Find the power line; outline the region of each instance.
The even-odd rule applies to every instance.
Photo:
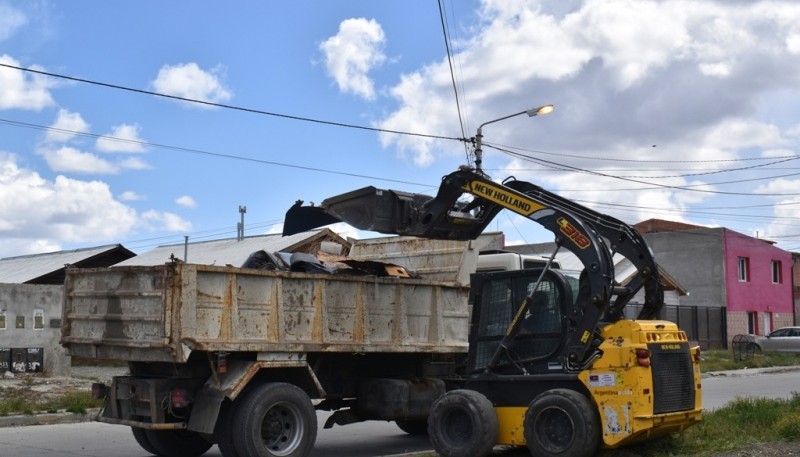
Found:
[[[431,188],[436,187],[428,184],[360,174],[285,163],[236,155],[163,144],[96,134],[23,122],[0,118],[0,123],[18,127],[49,131],[61,133],[65,133],[97,139],[102,139],[115,141],[147,147],[158,148],[172,150],[194,154],[251,162],[268,165],[284,167],[351,177],[361,178],[419,186]]]
[[[492,145],[483,144],[486,146],[515,157],[525,160],[539,163],[563,171],[569,171],[622,180],[651,186],[647,188],[615,189],[615,191],[650,190],[657,188],[680,190],[703,193],[723,195],[756,196],[796,196],[800,194],[796,193],[763,193],[755,194],[751,192],[740,192],[718,191],[707,189],[701,189],[695,188],[723,184],[728,184],[745,182],[750,180],[744,180],[732,181],[724,183],[710,183],[704,184],[679,186],[654,183],[626,177],[584,169],[528,156],[509,150]],[[592,191],[605,190],[609,189],[592,189]],[[761,179],[772,179],[770,178],[758,178]]]
[[[461,107],[459,93],[457,88],[452,56],[450,45],[450,40],[448,30],[446,26],[445,17],[443,10],[443,0],[438,0],[439,13],[444,40],[451,78],[455,99],[459,123],[461,129],[462,137],[466,139],[466,134],[464,122],[461,111]],[[465,141],[464,145],[467,163],[470,163],[469,149],[467,144]]]
[[[428,138],[467,142],[466,138],[460,138],[383,129],[365,126],[291,115],[244,107],[194,99],[124,86],[49,72],[0,63],[1,67],[77,82],[109,88],[165,98],[187,102],[263,115],[333,126],[364,130],[382,133],[388,133]]]

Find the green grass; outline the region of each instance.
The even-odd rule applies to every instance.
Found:
[[[700,423],[672,437],[628,447],[618,451],[606,451],[600,454],[604,457],[635,454],[656,457],[666,457],[680,455],[707,456],[716,453],[740,449],[754,444],[778,441],[800,441],[800,394],[795,393],[791,399],[740,398],[733,401],[724,407],[704,414]]]
[[[0,416],[23,414],[32,415],[35,411],[56,412],[62,410],[69,412],[84,414],[88,408],[97,408],[102,406],[103,400],[94,400],[89,392],[71,392],[50,400],[34,400],[21,396],[0,400]]]
[[[731,350],[713,350],[702,352],[701,372],[705,373],[717,371],[734,370],[748,368],[755,368],[774,367],[800,365],[800,353],[768,352],[755,354],[753,358],[742,361],[735,361]]]

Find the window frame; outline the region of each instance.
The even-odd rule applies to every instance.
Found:
[[[750,258],[746,257],[738,256],[737,266],[738,282],[749,282],[750,275],[749,268],[749,259]]]

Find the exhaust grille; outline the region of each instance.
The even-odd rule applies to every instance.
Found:
[[[664,344],[648,344],[651,356],[654,396],[654,414],[660,414],[693,409],[695,404],[695,386],[691,356],[688,343],[678,343]]]

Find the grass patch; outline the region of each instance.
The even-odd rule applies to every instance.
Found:
[[[675,436],[651,442],[628,447],[618,451],[604,451],[601,456],[610,457],[634,454],[656,457],[665,457],[679,455],[706,456],[719,452],[724,452],[742,448],[756,444],[779,441],[800,441],[800,394],[795,393],[791,399],[740,398],[719,409],[704,413],[700,423]]]
[[[735,361],[733,357],[733,351],[729,350],[711,350],[702,352],[701,372],[705,373],[709,372],[740,369],[747,368],[761,368],[800,365],[800,353],[772,352],[756,353],[753,358],[742,361]]]
[[[102,406],[103,400],[92,399],[90,392],[70,392],[53,399],[43,400],[32,399],[21,396],[0,400],[0,415],[4,416],[22,414],[33,414],[34,411],[56,412],[61,410],[65,410],[69,412],[84,414],[88,408],[97,408]]]

